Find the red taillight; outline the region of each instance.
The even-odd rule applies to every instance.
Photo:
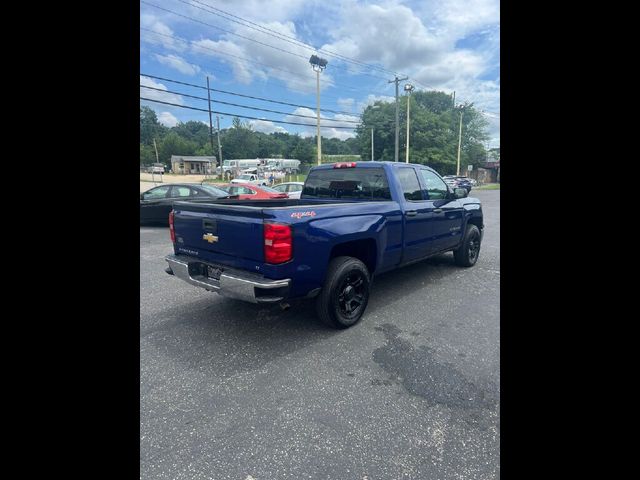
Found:
[[[291,226],[286,224],[264,223],[264,247],[265,263],[278,264],[289,261],[292,257],[292,237]]]
[[[169,222],[170,234],[172,243],[175,243],[175,239],[174,220],[174,211],[172,210],[169,214]]]
[[[352,168],[356,167],[356,162],[339,162],[334,164],[333,168]]]

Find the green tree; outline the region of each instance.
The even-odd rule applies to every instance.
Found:
[[[156,162],[155,152],[153,147],[151,146],[140,143],[140,165],[150,165]]]
[[[147,106],[140,106],[140,143],[147,145],[153,145],[154,137],[157,142],[167,134],[168,128],[158,122],[157,116],[154,110]]]
[[[454,108],[452,97],[443,92],[416,92],[411,95],[410,150],[410,162],[429,165],[441,174],[453,174],[456,170],[460,109]],[[364,158],[371,158],[371,128],[374,129],[375,160],[394,160],[395,136],[395,102],[376,102],[376,105],[367,107],[362,116],[363,121],[357,130],[356,143],[359,147],[359,154]],[[486,128],[488,124],[482,115],[470,102],[464,105],[462,120],[461,167],[465,168],[469,164],[477,165],[485,153],[483,142],[487,139]],[[399,103],[400,115],[399,161],[404,161],[406,144],[406,124],[407,96],[402,96]]]
[[[238,117],[234,117],[232,124],[232,128],[223,131],[221,135],[221,142],[223,146],[224,158],[230,159],[235,158],[258,158],[258,137],[257,133],[252,131],[250,127],[247,123],[241,121]]]
[[[313,140],[309,138],[303,138],[297,135],[294,136],[294,144],[289,154],[288,153],[288,158],[298,159],[303,163],[312,163],[317,155],[317,151],[315,146],[311,143]]]
[[[170,167],[171,159],[171,155],[183,155],[187,156],[194,155],[198,145],[194,142],[186,140],[174,131],[170,131],[162,140],[162,141],[158,146],[159,158],[161,162]]]
[[[184,123],[180,122],[174,127],[171,130],[179,135],[186,140],[197,143],[196,144],[200,147],[210,143],[209,136],[209,126],[202,122],[198,121],[188,121]]]

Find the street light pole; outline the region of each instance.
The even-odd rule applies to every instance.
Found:
[[[405,162],[409,164],[409,150],[410,128],[410,99],[411,93],[414,87],[410,84],[405,84],[404,89],[408,92],[407,101],[407,128],[406,151],[406,158]]]
[[[320,84],[319,80],[320,70],[316,70],[317,78],[317,161],[318,165],[321,165],[321,141],[320,120]]]
[[[460,163],[461,143],[462,123],[463,111],[464,107],[462,106],[461,105],[460,112],[459,134],[458,150],[457,151],[457,171],[456,175],[459,176],[460,174]]]
[[[374,161],[374,129],[372,126],[371,131],[371,161]]]
[[[319,78],[320,72],[326,68],[328,61],[315,55],[312,55],[309,61],[317,75],[317,161],[318,165],[321,165],[321,144],[320,121],[320,83]]]

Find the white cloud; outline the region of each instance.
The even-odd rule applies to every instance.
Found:
[[[429,65],[425,65],[414,73],[413,78],[424,84],[441,86],[453,85],[468,78],[475,78],[482,74],[486,68],[486,60],[482,54],[469,50],[455,50],[443,54],[439,56],[438,60]]]
[[[266,133],[268,134],[277,132],[284,133],[288,133],[286,129],[282,127],[275,124],[274,122],[266,120],[249,120],[248,123],[252,127],[254,131]]]
[[[358,103],[357,110],[361,112],[368,106],[372,106],[377,102],[395,102],[395,96],[384,96],[369,94],[364,100]]]
[[[140,26],[145,29],[140,31],[140,37],[142,41],[155,45],[159,45],[171,50],[178,51],[184,51],[187,47],[186,43],[171,38],[174,34],[173,30],[159,19],[156,15],[145,13],[140,16]]]
[[[208,9],[204,4],[208,4],[214,7],[257,23],[264,21],[285,21],[301,13],[304,8],[318,1],[300,0],[269,0],[268,4],[263,0],[219,0],[215,1],[203,0],[198,5],[194,5],[190,7],[180,4],[180,10],[184,9],[185,15],[201,17],[210,16],[202,9]],[[169,5],[167,8],[175,9]],[[176,2],[172,2],[174,6]]]
[[[173,54],[166,55],[166,56],[155,54],[155,58],[161,63],[183,74],[192,76],[199,72],[200,72],[200,67],[189,63],[181,57]]]
[[[308,61],[312,51],[308,48],[296,45],[268,34],[237,25],[233,32],[248,38],[241,38],[224,33],[219,41],[204,38],[192,42],[192,53],[202,56],[213,56],[218,60],[230,66],[237,82],[248,84],[255,80],[267,80],[273,78],[284,82],[288,89],[303,93],[315,93],[316,85],[315,75]],[[256,22],[263,26],[288,37],[298,38],[294,22]],[[322,75],[321,91],[333,85],[333,78],[331,74],[325,71]],[[285,53],[281,50],[295,54]],[[277,48],[266,46],[270,45]]]
[[[354,107],[355,100],[354,98],[338,98],[337,103],[341,108],[350,110]]]
[[[158,116],[158,121],[162,124],[168,127],[173,127],[177,125],[178,121],[178,120],[174,115],[167,111],[162,111]]]
[[[331,117],[321,113],[321,136],[329,138],[337,138],[344,140],[355,136],[355,131],[350,128],[358,126],[350,121],[358,121],[359,117],[350,115],[340,114],[336,114]],[[302,127],[301,136],[308,137],[316,135],[317,131],[317,122],[314,111],[308,108],[298,107],[292,113],[299,115],[304,115],[314,117],[312,118],[305,118],[292,115],[288,115],[284,118],[287,121],[306,124],[310,127]],[[335,128],[336,127],[350,127],[349,129]],[[323,126],[328,124],[332,127]]]
[[[166,92],[167,88],[164,84],[157,82],[150,78],[140,75],[140,96],[145,97],[151,100],[155,100],[182,105],[184,104],[183,96]],[[150,106],[158,106],[159,104],[152,102],[151,101]],[[153,89],[143,88],[143,86],[153,87]],[[141,100],[141,103],[147,104],[147,102]]]

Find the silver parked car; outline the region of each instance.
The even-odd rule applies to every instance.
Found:
[[[304,186],[304,182],[288,182],[286,183],[281,183],[273,186],[272,189],[276,190],[276,191],[288,194],[289,198],[299,199]]]

